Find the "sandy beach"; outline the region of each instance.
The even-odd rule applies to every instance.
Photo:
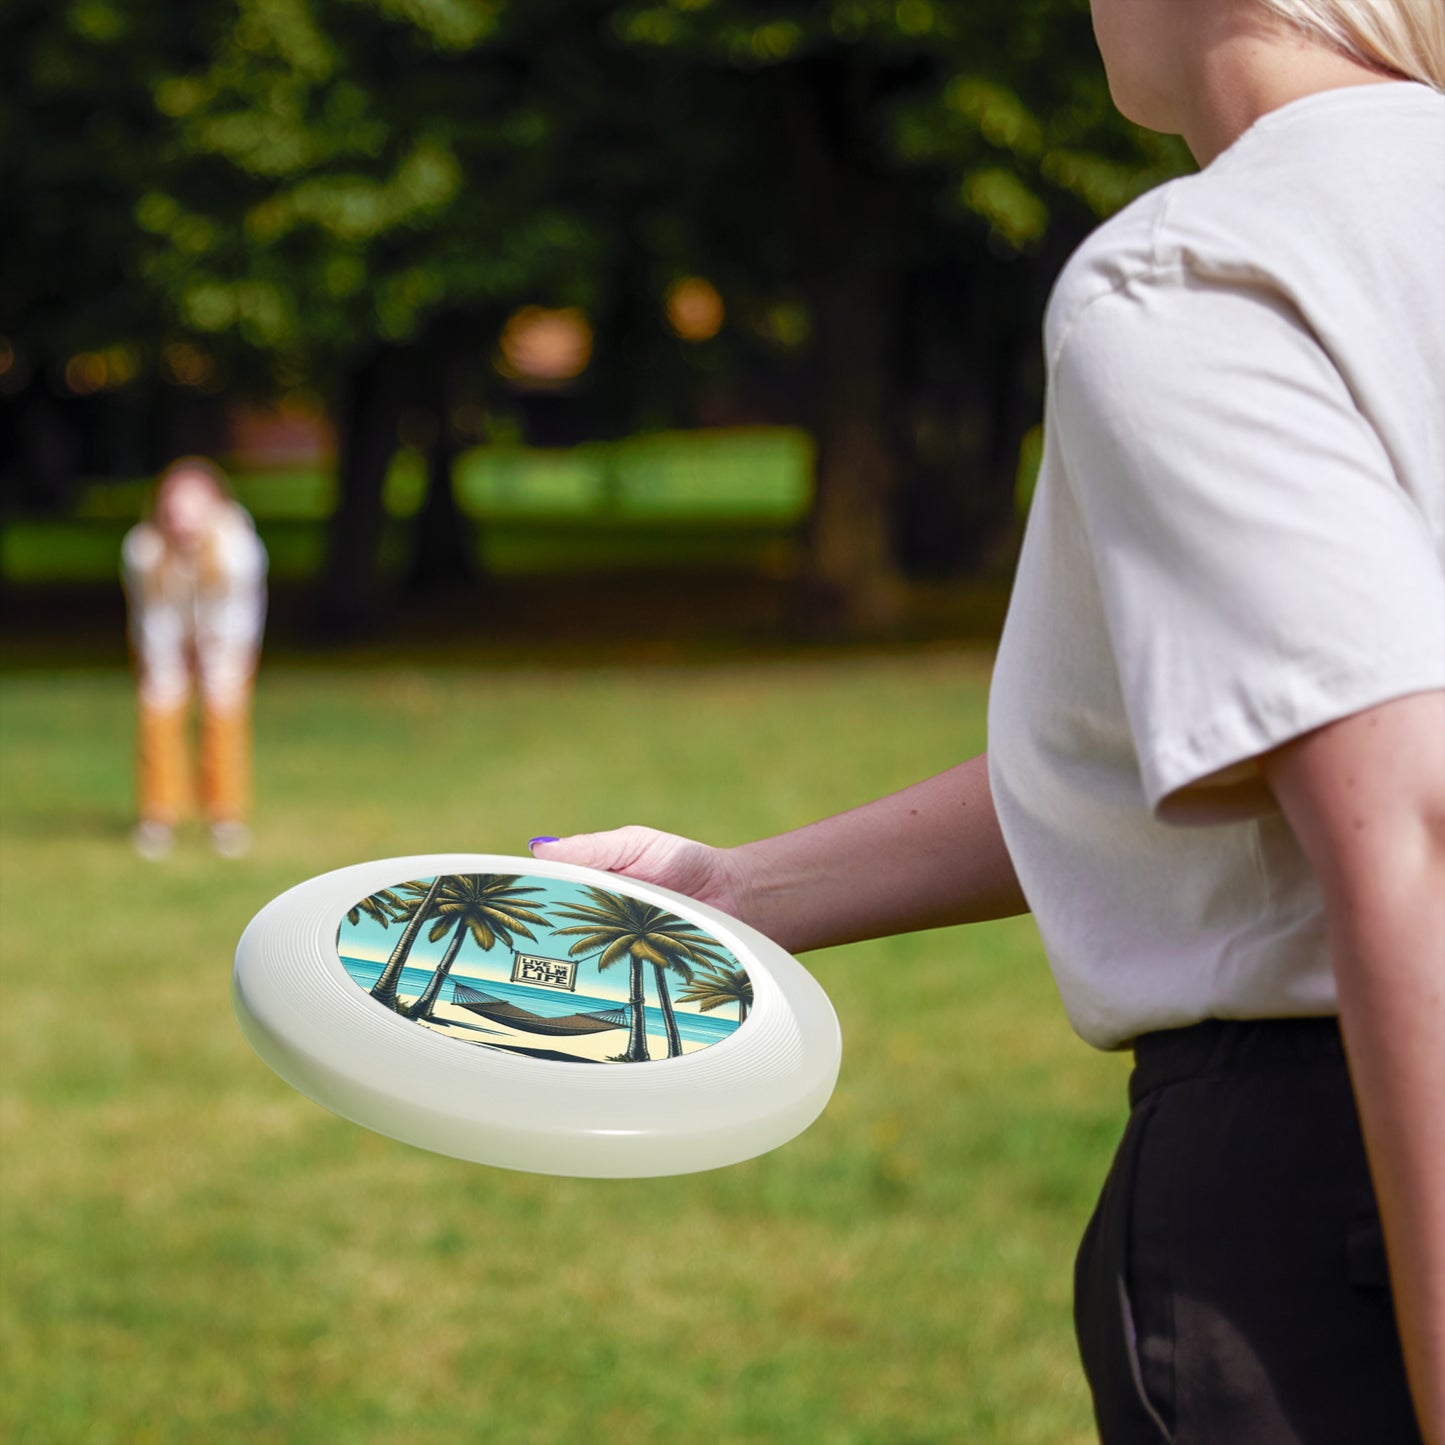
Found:
[[[596,1033],[558,1036],[528,1032],[479,1016],[450,1003],[438,1002],[426,1025],[450,1036],[511,1051],[524,1051],[529,1055],[555,1059],[560,1055],[572,1060],[604,1063],[626,1050],[629,1032],[626,1025]],[[649,1033],[646,1038],[651,1059],[662,1059],[669,1056],[666,1034]],[[683,1053],[692,1053],[708,1045],[683,1038]],[[412,1001],[403,997],[403,1007]]]

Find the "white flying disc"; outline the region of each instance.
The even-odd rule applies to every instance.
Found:
[[[260,1057],[293,1087],[341,1116],[398,1140],[451,1156],[505,1168],[574,1176],[633,1177],[679,1174],[732,1164],[776,1148],[806,1128],[824,1109],[838,1075],[841,1047],[837,1018],[821,987],[796,960],[759,932],[709,906],[662,888],[569,864],[495,855],[439,854],[376,861],[337,870],[294,887],[261,909],[241,937],[235,960],[232,1000],[245,1035]]]

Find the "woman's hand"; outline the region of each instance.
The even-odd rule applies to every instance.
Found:
[[[608,831],[573,835],[564,839],[533,840],[533,856],[549,861],[559,861],[624,875],[682,893],[750,923],[748,892],[743,871],[732,852],[635,824]]]

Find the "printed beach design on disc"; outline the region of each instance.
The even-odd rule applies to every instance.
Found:
[[[524,874],[447,874],[401,882],[360,899],[338,927],[337,950],[348,975],[379,1004],[414,1022],[466,1042],[552,1061],[635,1064],[695,1052],[731,1036],[746,1020],[754,998],[751,981],[733,953],[704,929],[659,906],[606,889]]]

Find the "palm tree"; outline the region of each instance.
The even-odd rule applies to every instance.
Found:
[[[666,978],[667,970],[676,973],[686,982],[692,982],[692,965],[724,967],[725,959],[701,930],[663,908],[590,886],[585,891],[594,899],[591,905],[578,904],[558,910],[561,916],[575,921],[576,926],[553,930],[558,935],[577,935],[580,939],[569,949],[569,957],[597,953],[596,966],[602,971],[626,956],[630,961],[629,990],[630,1027],[628,1047],[620,1060],[634,1062],[650,1059],[646,1038],[644,964],[652,965],[671,1058],[683,1053]]]
[[[346,912],[346,921],[355,927],[364,913],[385,929],[393,922],[407,916],[407,906],[392,890],[384,889],[365,898]]]
[[[715,969],[710,967],[702,976],[690,984],[678,997],[682,1001],[697,1004],[701,1012],[708,1012],[732,1003],[738,1004],[738,1024],[745,1022],[753,1002],[753,985],[744,969]]]
[[[407,925],[370,993],[379,1002],[393,1010],[399,1007],[396,989],[410,951],[424,923],[433,913],[437,897],[448,875],[439,875],[428,885],[409,883],[402,886],[402,891],[414,894],[411,899],[396,898],[395,912],[396,920],[407,919]]]
[[[540,888],[518,886],[519,875],[454,875],[446,877],[431,907],[436,920],[428,934],[428,940],[435,943],[451,930],[452,934],[443,955],[423,993],[403,1011],[407,1018],[420,1021],[431,1017],[443,984],[450,972],[465,938],[469,935],[483,951],[489,951],[499,939],[510,948],[515,934],[536,941],[527,924],[547,924],[547,918],[522,902],[524,896],[542,892]],[[420,889],[414,883],[408,889]]]

